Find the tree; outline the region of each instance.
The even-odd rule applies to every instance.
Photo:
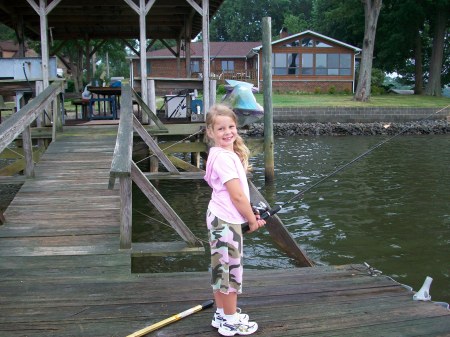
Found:
[[[360,0],[315,0],[312,13],[313,30],[338,40],[343,41],[349,44],[360,47],[364,36],[364,11]]]
[[[377,42],[375,48],[376,58],[374,62],[376,67],[382,67],[385,71],[390,73],[394,72],[400,74],[414,84],[414,90],[416,94],[421,94],[423,90],[423,75],[424,55],[427,45],[427,32],[425,22],[426,17],[423,4],[413,0],[406,0],[402,1],[394,0],[385,0],[383,3],[383,15],[379,18],[377,33]]]
[[[435,10],[435,16],[432,21],[433,23],[433,37],[432,52],[430,62],[428,82],[426,86],[426,94],[433,96],[441,96],[442,92],[441,78],[441,74],[443,62],[444,46],[444,41],[447,35],[446,31],[448,22],[448,12],[450,9],[449,1],[440,1],[433,7]]]
[[[361,0],[364,6],[365,20],[365,27],[361,61],[358,82],[356,92],[354,98],[355,100],[365,102],[369,100],[371,91],[371,77],[373,58],[373,54],[375,42],[377,23],[382,4],[382,0]]]
[[[313,0],[249,0],[243,1],[225,0],[217,12],[211,20],[210,31],[210,41],[261,41],[262,17],[271,17],[272,27],[272,35],[276,36],[286,22],[292,24],[292,28],[304,27],[293,22],[298,21],[310,22]]]

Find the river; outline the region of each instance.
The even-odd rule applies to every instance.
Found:
[[[338,265],[365,262],[401,283],[410,286],[417,292],[427,275],[434,279],[430,291],[432,300],[450,302],[450,135],[404,136],[396,137],[309,191],[303,197],[283,207],[279,214],[284,223],[310,258],[319,264]],[[282,204],[301,191],[386,139],[382,136],[321,136],[275,138],[275,184],[266,188],[264,182],[264,160],[262,154],[252,159],[254,181],[271,204]],[[204,214],[211,190],[201,181],[162,181],[154,183],[162,194],[196,235],[206,241]],[[134,218],[133,241],[153,241],[178,240],[177,236],[162,219],[139,192],[135,190],[133,214]],[[277,249],[267,231],[245,236],[245,268],[290,268],[295,266],[295,262]],[[181,271],[208,270],[209,252],[202,256],[135,259],[133,265],[134,272]]]

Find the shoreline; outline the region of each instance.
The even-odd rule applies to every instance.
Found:
[[[353,136],[394,135],[400,133],[404,135],[435,135],[450,134],[450,125],[448,121],[444,120],[425,120],[423,121],[401,122],[379,122],[357,123],[343,123],[337,122],[333,123],[329,122],[326,123],[314,122],[309,123],[305,122],[273,123],[273,131],[275,136],[318,136],[322,135],[333,136],[343,136],[348,135]],[[264,123],[254,123],[245,130],[245,134],[249,136],[264,136]]]

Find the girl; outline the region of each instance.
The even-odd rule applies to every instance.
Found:
[[[233,111],[225,105],[214,105],[206,115],[206,134],[211,147],[209,151],[206,167],[206,173],[204,178],[213,190],[207,213],[207,221],[211,250],[211,263],[212,275],[211,282],[217,309],[211,324],[217,328],[219,333],[224,336],[249,335],[255,332],[258,328],[257,322],[249,322],[248,315],[242,314],[237,306],[237,295],[242,292],[242,276],[243,272],[242,253],[242,234],[241,223],[249,222],[250,232],[254,231],[263,226],[266,222],[254,214],[249,199],[249,189],[246,174],[249,166],[248,161],[249,151],[237,131],[237,118]]]

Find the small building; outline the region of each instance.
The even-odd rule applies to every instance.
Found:
[[[338,92],[354,92],[355,86],[355,60],[361,49],[310,30],[289,36],[284,28],[280,34],[280,39],[272,42],[272,87],[275,92],[320,92],[324,93],[334,90]],[[258,57],[259,68],[258,78],[259,88],[263,86],[262,63],[262,45],[253,49],[253,53]]]
[[[257,68],[256,57],[251,52],[254,47],[261,45],[261,42],[210,42],[210,63],[211,79],[215,79],[222,83],[224,79],[234,79],[252,81],[256,84],[257,76]],[[183,46],[181,49],[180,66],[177,66],[177,59],[173,52],[168,48],[147,52],[147,72],[150,77],[160,77],[167,78],[186,77],[186,54]],[[190,45],[190,61],[191,77],[201,77],[203,69],[203,53],[202,42],[192,42]],[[132,57],[132,70],[134,74],[140,74],[140,65],[138,57]]]

